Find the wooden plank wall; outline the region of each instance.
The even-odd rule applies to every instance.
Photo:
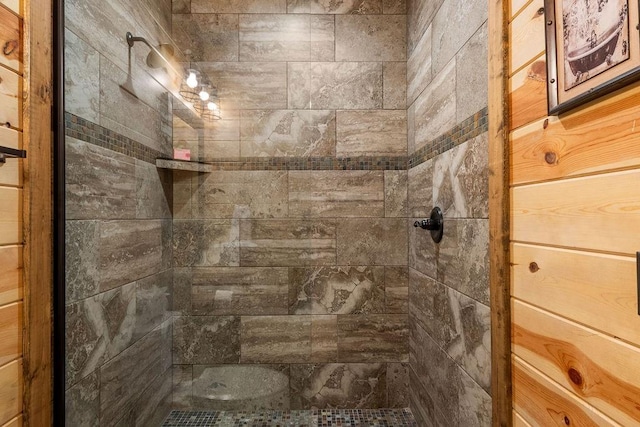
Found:
[[[638,314],[635,255],[640,248],[640,84],[636,84],[559,117],[547,117],[543,0],[507,0],[509,5],[508,32],[510,50],[508,64],[508,109],[510,173],[511,290],[513,425],[521,426],[577,425],[581,426],[640,425],[640,318]]]
[[[24,305],[23,278],[23,192],[23,160],[7,159],[5,164],[0,167],[0,426],[21,426],[22,422],[24,381],[23,376],[24,355],[23,350]],[[20,14],[20,4],[15,1],[2,1],[0,5],[0,46],[4,46],[0,53],[0,141],[0,145],[16,148],[23,148],[23,98],[22,94],[23,68],[23,20]]]

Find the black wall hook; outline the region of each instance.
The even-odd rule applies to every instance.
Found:
[[[26,158],[26,151],[24,150],[20,150],[2,146],[0,146],[0,165],[4,164],[6,162],[6,158]]]
[[[443,216],[442,211],[439,207],[434,207],[431,212],[429,219],[424,219],[420,221],[414,221],[414,227],[419,227],[426,230],[430,230],[431,236],[435,243],[439,243],[442,239],[443,235],[443,224],[444,220]]]

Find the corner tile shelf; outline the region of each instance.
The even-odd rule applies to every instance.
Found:
[[[213,172],[213,166],[209,164],[192,161],[186,161],[170,159],[156,159],[156,167],[166,169],[186,171],[202,172],[206,173]]]

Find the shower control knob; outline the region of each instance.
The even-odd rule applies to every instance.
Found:
[[[442,212],[440,208],[436,207],[431,211],[430,218],[417,221],[414,222],[414,227],[418,228],[419,227],[426,230],[430,231],[431,236],[435,243],[439,243],[442,239],[443,235],[443,226],[444,221]]]
[[[422,229],[431,230],[437,230],[442,225],[436,219],[436,221],[429,219],[425,219],[427,220],[415,221],[414,223],[414,227],[421,227]]]

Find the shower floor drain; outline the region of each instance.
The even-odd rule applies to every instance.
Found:
[[[163,424],[164,427],[234,427],[238,426],[249,427],[369,427],[417,427],[416,421],[409,409],[337,410],[326,410],[271,411],[242,412],[220,411],[172,411]]]

